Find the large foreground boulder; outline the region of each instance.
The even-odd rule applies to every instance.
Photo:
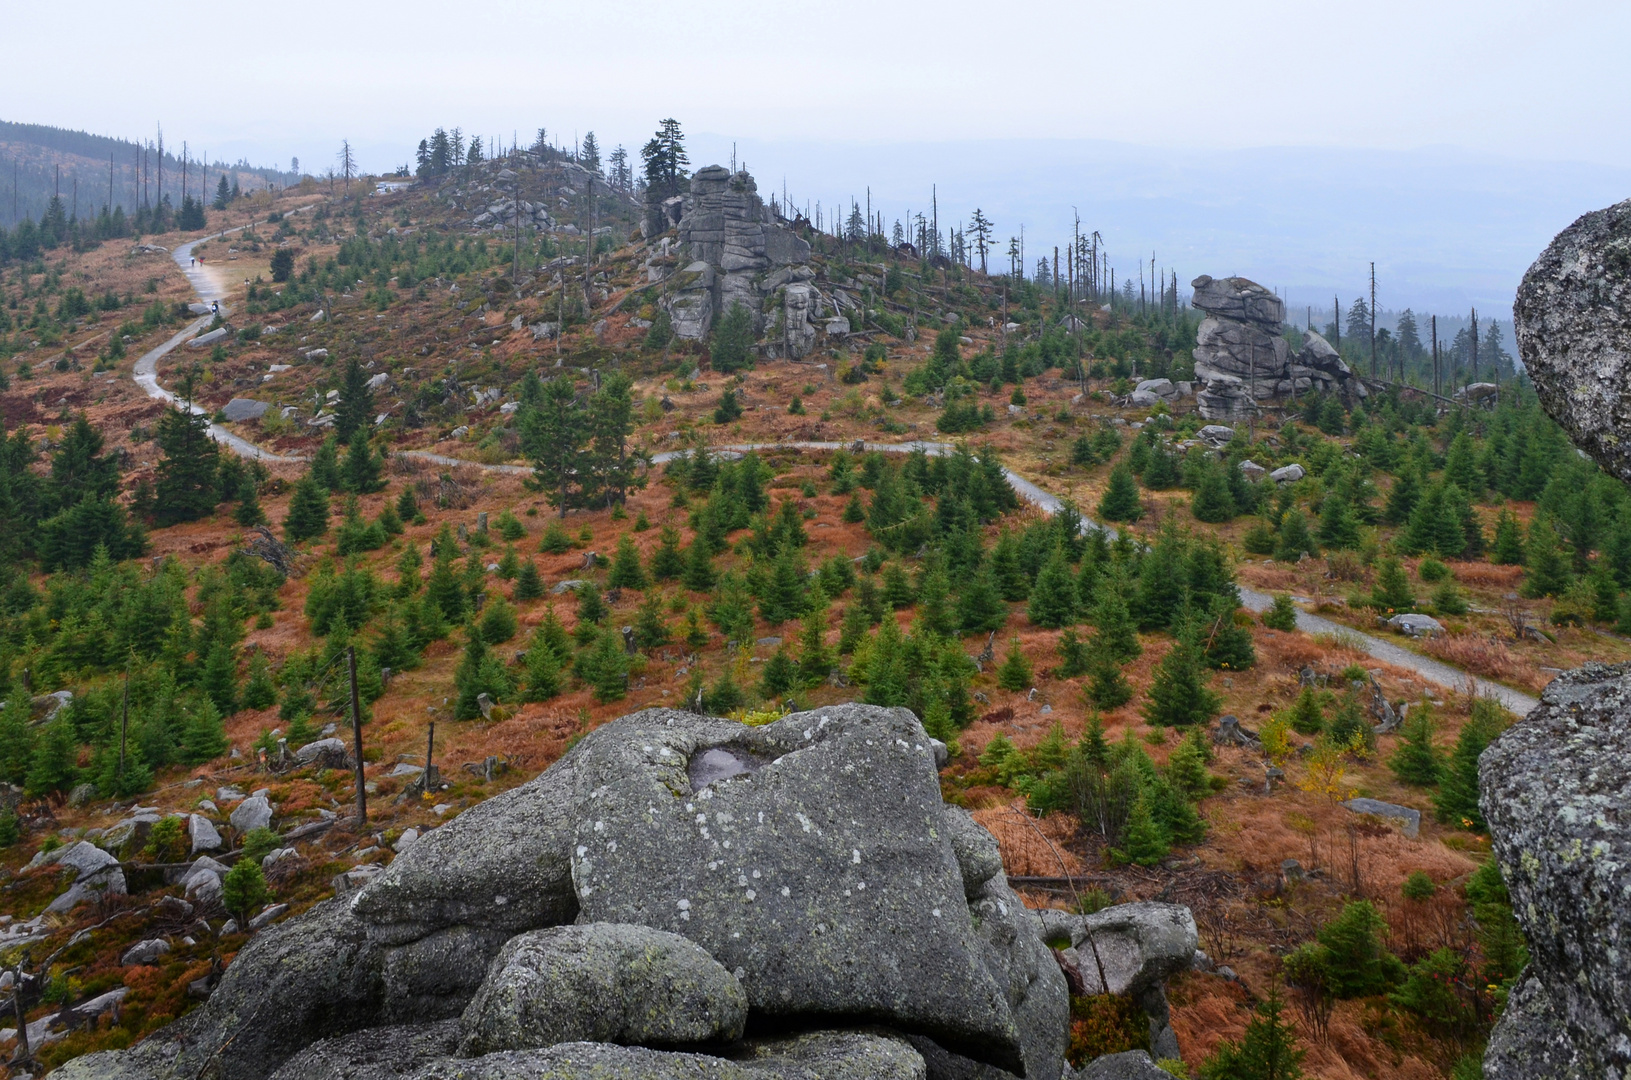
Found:
[[[917,719],[906,710],[840,706],[794,715],[760,728],[703,720],[673,710],[649,710],[606,725],[580,745],[575,762],[585,799],[573,847],[573,875],[584,920],[637,923],[684,935],[701,945],[741,979],[753,1011],[773,1017],[860,1017],[922,1034],[978,1060],[1023,1072],[1019,1033],[1001,991],[986,965],[966,900],[960,868],[944,828],[935,752]]]
[[[74,1080],[261,1080],[268,1076],[372,1080],[376,1077],[727,1077],[1059,1079],[1067,1040],[1069,995],[1038,918],[1009,890],[993,839],[964,812],[941,802],[936,744],[908,710],[846,704],[795,714],[760,728],[661,708],[624,717],[592,732],[545,774],[428,832],[367,885],[251,940],[204,1007],[130,1051],[84,1057],[66,1067]],[[807,1034],[766,1042],[766,1033],[790,1030]]]
[[[1514,304],[1514,328],[1521,359],[1547,412],[1567,431],[1573,442],[1619,479],[1631,482],[1631,199],[1585,215],[1556,237],[1524,276]]]
[[[1631,804],[1631,775],[1623,765],[1631,754],[1631,665],[1589,665],[1558,677],[1545,689],[1539,707],[1495,741],[1480,759],[1480,807],[1490,827],[1493,850],[1511,894],[1513,909],[1530,945],[1531,965],[1520,991],[1491,1038],[1486,1058],[1486,1076],[1543,1079],[1577,1076],[1625,1078],[1631,1070],[1631,904],[1631,841],[1621,821]]]

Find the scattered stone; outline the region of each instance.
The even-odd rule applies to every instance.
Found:
[[[97,790],[94,784],[88,783],[81,783],[74,786],[69,793],[68,801],[71,808],[82,808],[97,797]]]
[[[272,806],[265,796],[257,793],[246,799],[233,809],[229,817],[230,825],[241,834],[245,834],[257,828],[269,827],[273,814]]]
[[[1345,808],[1355,813],[1374,816],[1399,823],[1405,835],[1413,838],[1419,835],[1421,812],[1415,809],[1370,798],[1354,798],[1341,803]]]
[[[219,896],[222,887],[221,882],[227,872],[227,867],[208,856],[200,855],[182,878],[184,896],[191,897],[196,894],[201,902]]]
[[[1235,433],[1233,428],[1220,425],[1208,425],[1203,427],[1196,433],[1198,438],[1212,448],[1217,449],[1224,447],[1233,439]]]
[[[188,348],[204,348],[225,340],[229,334],[228,328],[220,327],[214,330],[198,335],[187,342]]]
[[[1430,638],[1439,636],[1445,633],[1445,627],[1431,616],[1413,613],[1403,613],[1384,620],[1384,624],[1411,638]]]
[[[1307,471],[1299,464],[1293,463],[1276,469],[1269,473],[1270,478],[1278,484],[1293,483],[1299,481],[1305,477]]]
[[[302,765],[316,764],[329,768],[348,768],[351,764],[345,741],[336,737],[327,737],[301,746],[294,753],[295,760]]]
[[[269,906],[250,920],[248,929],[252,932],[259,931],[286,913],[290,909],[288,904],[280,903]]]
[[[1143,380],[1136,385],[1135,392],[1146,392],[1162,400],[1175,401],[1179,396],[1177,388],[1171,380],[1164,378]]]
[[[224,419],[229,422],[241,422],[260,419],[271,407],[270,403],[246,398],[233,398],[222,408],[221,412]]]
[[[153,965],[171,950],[170,944],[161,938],[141,940],[130,947],[122,956],[120,962],[122,966],[145,965]]]
[[[202,815],[194,813],[188,816],[188,829],[191,846],[190,855],[195,856],[202,852],[220,850],[224,845],[222,838],[212,822]]]
[[[399,853],[406,851],[420,838],[420,832],[415,828],[409,828],[402,833],[393,846],[393,850]]]

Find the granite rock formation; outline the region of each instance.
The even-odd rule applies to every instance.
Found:
[[[808,264],[810,244],[777,221],[758,195],[753,176],[714,165],[698,170],[691,179],[690,191],[679,199],[677,229],[680,261],[666,301],[677,337],[698,340],[706,337],[713,324],[736,304],[742,304],[754,317],[755,332],[765,335],[768,355],[800,358],[809,352],[817,333],[817,321],[824,311],[820,295],[811,283],[816,273]]]
[[[937,769],[944,752],[908,710],[842,704],[793,715],[759,728],[662,708],[636,713],[596,729],[544,774],[431,830],[358,889],[262,932],[238,955],[205,1005],[131,1050],[93,1054],[62,1067],[64,1080],[170,1080],[207,1074],[218,1080],[555,1077],[785,1077],[926,1080],[1056,1080],[1067,1072],[1068,986],[1041,915],[1025,908],[1008,886],[994,840],[963,811],[942,804]],[[1130,993],[1159,994],[1159,980],[1194,941],[1188,912],[1162,907],[1158,912],[1102,912],[1088,920],[1115,954],[1115,978]]]
[[[1261,285],[1240,277],[1217,279],[1204,275],[1193,280],[1193,305],[1207,313],[1197,332],[1197,343],[1193,351],[1199,411],[1209,421],[1232,421],[1252,418],[1263,401],[1299,395],[1310,390],[1341,393],[1358,398],[1366,396],[1365,388],[1321,335],[1305,332],[1302,347],[1294,355],[1281,330],[1285,312],[1283,301]]]

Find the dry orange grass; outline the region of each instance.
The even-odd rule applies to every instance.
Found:
[[[1027,812],[1023,800],[1016,800],[1006,805],[973,811],[973,818],[996,838],[1006,873],[1012,876],[1075,876],[1084,872],[1085,866],[1081,859],[1066,847],[1074,840],[1077,829],[1075,820],[1064,814],[1051,814],[1039,819]]]
[[[1471,562],[1451,561],[1448,565],[1456,582],[1472,587],[1496,589],[1506,592],[1515,591],[1523,575],[1523,567],[1514,565],[1508,566],[1482,562]]]
[[[1502,641],[1476,634],[1447,634],[1442,636],[1426,639],[1422,644],[1423,651],[1440,660],[1473,673],[1533,690],[1540,690],[1551,678],[1539,671],[1532,660],[1518,655]]]

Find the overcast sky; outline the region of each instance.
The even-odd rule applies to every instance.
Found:
[[[1622,0],[1368,0],[1352,2],[1010,0],[1006,2],[864,0],[714,5],[601,0],[459,3],[442,0],[291,0],[279,5],[5,1],[5,117],[134,134],[159,123],[197,145],[253,144],[318,160],[342,135],[367,144],[410,143],[437,123],[495,135],[545,125],[568,133],[596,128],[611,142],[642,140],[662,116],[678,116],[689,130],[765,139],[1093,138],[1161,145],[1231,147],[1295,144],[1400,148],[1447,143],[1524,157],[1630,164],[1631,6]]]
[[[1623,0],[1339,0],[1164,0],[1012,0],[1008,2],[848,0],[795,4],[682,4],[627,0],[449,2],[445,0],[289,0],[278,5],[0,1],[7,44],[0,117],[138,138],[162,121],[167,139],[211,154],[322,171],[343,136],[359,148],[364,166],[380,170],[409,159],[417,140],[438,125],[523,141],[542,124],[565,141],[594,128],[604,145],[639,147],[663,116],[678,117],[698,147],[724,151],[733,139],[759,146],[758,156],[805,141],[878,150],[900,160],[904,143],[1020,139],[1105,140],[1188,153],[1274,147],[1407,151],[1440,146],[1514,160],[1631,168],[1630,4]],[[844,194],[867,177],[823,174],[787,178],[790,188]],[[913,176],[891,167],[900,181],[956,189],[956,175]],[[921,192],[879,192],[891,204],[921,206]],[[952,192],[980,202],[984,191]]]

